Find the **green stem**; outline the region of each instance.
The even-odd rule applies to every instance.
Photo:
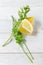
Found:
[[[34,58],[31,53],[27,45],[25,44],[24,44],[27,49],[29,52],[32,58],[33,60]]]
[[[7,45],[10,39],[11,41],[12,37],[12,33],[9,37],[2,46],[3,46],[3,47]]]
[[[20,45],[24,53],[31,62],[32,64],[33,62],[32,60],[25,51],[22,45]]]

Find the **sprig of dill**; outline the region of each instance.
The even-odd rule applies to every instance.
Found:
[[[12,21],[13,27],[12,28],[12,32],[10,36],[7,40],[8,41],[4,41],[6,42],[2,45],[5,46],[6,46],[10,40],[14,37],[15,37],[16,43],[18,43],[22,49],[25,54],[32,63],[33,61],[31,60],[34,59],[26,44],[25,43],[25,39],[23,35],[18,29],[19,25],[22,21],[23,19],[27,18],[27,14],[30,10],[29,6],[28,5],[22,8],[20,8],[19,12],[18,10],[19,19],[17,21],[12,15]],[[30,58],[23,47],[23,43],[30,54],[32,58],[32,59]]]

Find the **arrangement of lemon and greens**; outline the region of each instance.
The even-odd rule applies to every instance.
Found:
[[[30,7],[28,5],[22,8],[20,8],[20,10],[18,11],[19,19],[17,20],[12,16],[12,24],[13,24],[13,27],[12,27],[12,32],[9,38],[5,41],[5,43],[3,44],[3,46],[6,46],[10,40],[14,37],[16,41],[16,43],[20,46],[24,53],[31,62],[31,63],[33,63],[33,59],[34,59],[30,51],[29,51],[29,48],[27,46],[25,42],[25,37],[24,37],[24,33],[25,35],[27,34],[28,35],[32,34],[33,31],[33,22],[34,22],[34,17],[27,17],[27,14],[30,11]],[[28,50],[29,54],[26,53],[25,48],[22,46],[25,45],[26,49]],[[29,56],[29,54],[31,55]],[[31,57],[30,57],[31,56]]]

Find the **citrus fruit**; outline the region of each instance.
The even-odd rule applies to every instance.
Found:
[[[34,17],[33,16],[31,17],[25,18],[29,21],[30,21],[31,24],[34,23]]]
[[[33,27],[29,20],[25,19],[23,20],[22,21],[19,26],[19,28],[18,28],[21,33],[27,34],[31,34],[33,31]]]

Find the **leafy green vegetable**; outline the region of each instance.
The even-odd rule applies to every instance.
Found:
[[[30,11],[30,9],[28,5],[24,7],[19,10],[18,15],[19,15],[19,18],[18,21],[12,16],[12,24],[13,24],[13,27],[12,27],[12,32],[9,38],[7,39],[7,41],[5,41],[5,43],[3,44],[3,46],[7,45],[9,41],[11,40],[14,36],[17,44],[19,44],[25,54],[31,62],[33,62],[32,59],[34,59],[26,44],[25,44],[25,39],[22,33],[18,30],[19,24],[22,22],[23,19],[27,18],[27,14]],[[31,58],[28,55],[23,47],[24,44],[26,48],[30,54],[31,56]],[[32,58],[32,59],[31,58]]]

